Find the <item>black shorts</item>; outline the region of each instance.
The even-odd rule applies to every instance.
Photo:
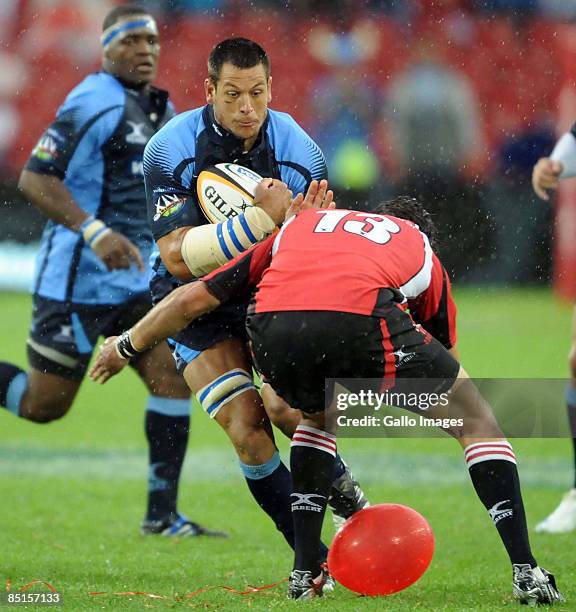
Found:
[[[134,325],[151,307],[151,301],[148,294],[144,293],[124,303],[116,305],[89,305],[68,303],[45,298],[35,295],[33,299],[33,318],[28,344],[28,357],[31,366],[37,370],[58,375],[71,380],[81,380],[85,375],[95,345],[99,337],[117,335]]]
[[[333,389],[326,386],[326,379],[372,379],[378,383],[377,390],[400,391],[406,388],[413,391],[425,379],[434,379],[434,393],[444,392],[451,387],[459,372],[459,365],[444,346],[414,323],[410,316],[397,306],[391,305],[383,318],[340,312],[318,311],[292,311],[252,314],[246,320],[256,366],[278,393],[292,406],[308,413],[321,412],[331,403]]]

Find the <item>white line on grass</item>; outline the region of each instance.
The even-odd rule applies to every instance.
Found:
[[[147,474],[147,461],[145,451],[120,449],[114,450],[58,450],[34,447],[25,448],[3,447],[0,451],[0,475],[6,485],[6,477],[31,476],[72,478],[76,477],[121,480],[144,479]],[[461,458],[439,455],[366,452],[352,452],[346,452],[346,459],[357,477],[365,484],[378,484],[423,486],[433,484],[437,486],[465,483],[468,479],[464,462]],[[183,477],[186,481],[209,482],[238,480],[242,478],[234,454],[228,449],[189,450],[184,468]],[[524,485],[555,489],[567,488],[572,468],[569,459],[536,457],[523,457],[520,468],[521,477]]]

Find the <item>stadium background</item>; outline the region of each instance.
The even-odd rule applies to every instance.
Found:
[[[274,108],[292,113],[324,147],[341,203],[366,207],[389,195],[408,191],[422,196],[439,220],[443,256],[456,279],[462,361],[475,376],[564,377],[571,310],[555,301],[550,287],[553,279],[563,296],[573,295],[575,234],[569,185],[558,201],[564,206],[558,233],[555,278],[551,268],[554,225],[551,209],[532,195],[529,178],[533,162],[551,149],[559,126],[566,128],[576,116],[576,99],[572,90],[576,3],[562,0],[322,1],[159,0],[139,3],[152,9],[162,24],[162,54],[159,84],[169,89],[180,111],[202,104],[206,56],[214,43],[232,34],[254,38],[268,50],[272,63]],[[144,492],[145,460],[140,408],[145,394],[130,374],[102,389],[86,382],[77,405],[65,420],[43,428],[0,414],[0,550],[4,551],[0,579],[20,585],[38,577],[52,582],[68,594],[74,609],[142,607],[141,599],[104,595],[95,603],[87,592],[153,591],[169,598],[208,585],[267,584],[285,577],[288,557],[272,528],[260,519],[245,491],[225,437],[197,410],[185,472],[181,507],[208,524],[231,529],[234,543],[142,541],[137,534]],[[44,219],[17,194],[16,179],[30,151],[70,88],[100,63],[99,34],[102,16],[115,2],[82,0],[2,0],[0,14],[0,192],[3,210],[0,228],[0,325],[2,357],[24,365],[31,302],[23,291],[29,284],[33,256]],[[443,440],[344,440],[342,447],[374,501],[396,501],[414,506],[430,519],[439,543],[432,569],[417,586],[386,603],[391,608],[499,608],[510,603],[507,565],[491,527],[471,492],[456,444]],[[520,440],[516,442],[531,526],[554,507],[572,475],[568,440]],[[575,569],[569,536],[534,536],[537,554],[558,573],[565,594],[576,596],[570,581]],[[213,590],[189,601],[196,605],[240,606],[232,594]],[[250,606],[263,608],[284,606],[282,588],[250,597]],[[420,113],[399,119],[403,101],[418,99]],[[340,592],[338,609],[357,609],[354,597]],[[427,142],[422,125],[437,128],[434,141]],[[146,604],[161,609],[166,600],[146,600]],[[231,491],[236,509],[232,516],[229,505]]]

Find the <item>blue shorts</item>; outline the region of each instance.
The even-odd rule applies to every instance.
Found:
[[[243,302],[230,302],[219,307],[215,310],[200,317],[191,324],[168,341],[171,348],[178,372],[182,373],[186,366],[205,350],[224,340],[231,338],[237,338],[244,342],[248,341],[245,323],[247,303]]]
[[[82,380],[88,367],[94,347],[99,337],[117,335],[134,325],[152,307],[149,293],[143,293],[124,303],[115,305],[89,305],[69,303],[45,298],[37,295],[33,296],[33,311],[32,324],[28,344],[28,356],[30,364],[33,368],[42,372],[55,374],[71,380]]]

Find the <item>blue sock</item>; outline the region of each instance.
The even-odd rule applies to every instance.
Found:
[[[239,462],[249,488],[254,498],[262,509],[267,513],[290,546],[294,549],[294,529],[291,505],[292,482],[290,473],[281,460],[278,452],[275,452],[269,461],[261,465],[249,465]],[[329,550],[321,543],[320,558],[325,559]]]
[[[149,464],[148,497],[146,520],[172,521],[177,515],[177,503],[179,479],[188,443],[190,400],[184,399],[173,399],[150,396],[148,400],[145,423],[145,429],[149,447]]]
[[[342,476],[346,469],[346,465],[339,454],[336,455],[334,462],[334,470],[333,479],[335,480]]]
[[[260,465],[249,465],[240,461],[240,465],[249,488],[254,498],[259,505],[273,521],[277,528],[283,535],[290,546],[294,549],[294,529],[290,506],[290,498],[292,486],[290,473],[281,460],[277,450],[268,462]]]
[[[7,362],[0,362],[0,406],[5,408],[17,416],[19,416],[20,410],[20,404],[27,387],[28,378],[26,373],[22,369]]]

